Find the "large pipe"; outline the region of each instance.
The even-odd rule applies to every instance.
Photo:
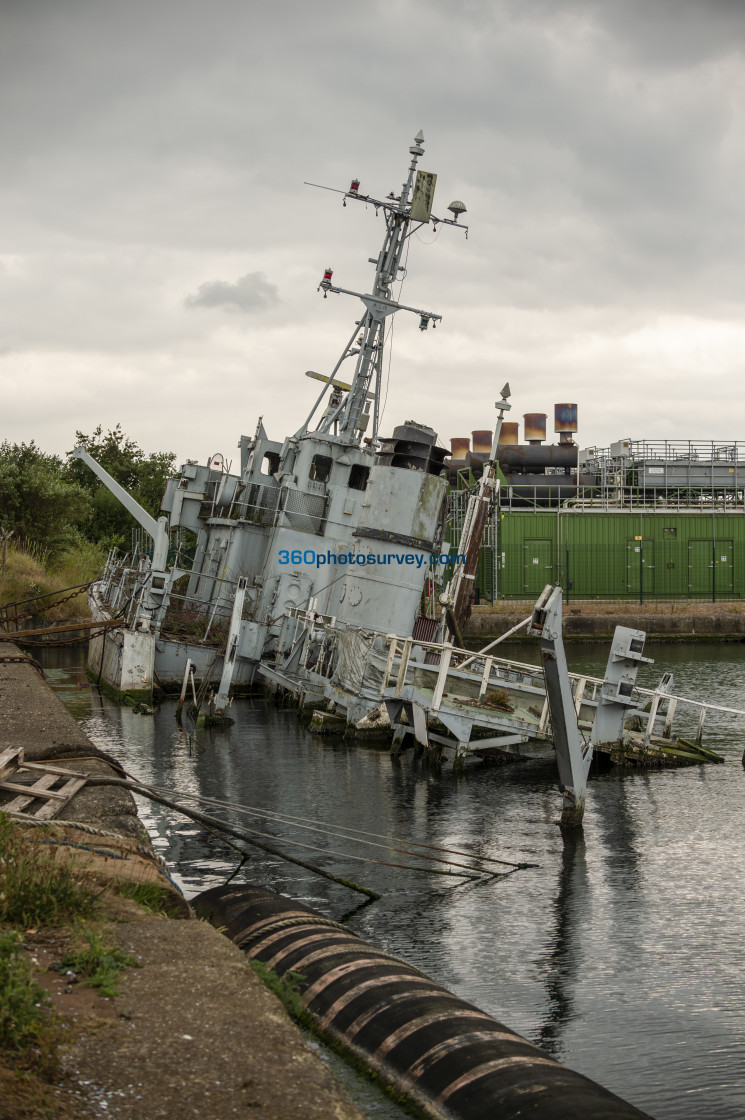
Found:
[[[514,446],[504,446],[500,444],[498,450],[499,462],[503,469],[510,469],[517,472],[524,471],[542,473],[547,467],[574,468],[577,464],[577,449],[575,445],[565,444],[525,444]],[[478,457],[474,457],[474,453],[470,452],[466,459],[470,458],[478,461]]]
[[[376,1073],[432,1120],[515,1120],[529,1116],[534,1120],[644,1120],[644,1114],[591,1080],[564,1067],[508,1028],[438,985],[421,972],[361,940],[345,928],[302,905],[262,888],[247,886],[224,886],[205,891],[192,901],[198,915],[220,928],[249,956],[282,977],[292,972],[293,989],[316,1029]]]

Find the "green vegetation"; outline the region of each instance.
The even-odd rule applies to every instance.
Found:
[[[320,1029],[318,1023],[302,1003],[301,992],[307,984],[307,977],[302,974],[290,971],[281,976],[270,967],[255,959],[249,959],[250,966],[269,990],[278,997],[289,1014],[310,1034],[314,1034],[323,1040],[333,1055],[340,1058],[367,1081],[375,1084],[385,1096],[395,1101],[401,1112],[421,1120],[424,1114],[394,1087],[381,1080],[379,1073],[362,1060],[356,1052],[346,1047],[341,1039],[333,1036]],[[331,1065],[338,1078],[344,1083],[349,1092],[350,1070],[332,1060]]]
[[[124,433],[118,423],[114,428],[104,435],[100,424],[89,437],[80,431],[76,431],[76,446],[84,446],[90,455],[153,516],[158,516],[167,478],[172,474],[176,457],[174,453],[158,452],[147,455]],[[130,530],[136,523],[110,492],[80,459],[70,459],[66,467],[68,479],[89,495],[92,505],[91,517],[85,529],[87,538],[102,545],[128,550],[130,546]]]
[[[63,864],[56,862],[52,854],[44,848],[41,836],[32,837],[25,835],[25,830],[14,824],[6,814],[0,812],[0,924],[25,929],[42,925],[53,926],[72,918],[89,916],[93,910],[94,896],[83,880]]]
[[[259,977],[268,989],[278,997],[289,1013],[299,1021],[308,1023],[312,1021],[308,1016],[300,997],[301,986],[306,980],[304,975],[290,971],[282,976],[278,975],[273,969],[262,962],[251,958],[249,962],[252,969]]]
[[[54,941],[68,942],[72,926],[72,944],[78,948],[68,953],[58,967],[61,972],[74,971],[105,996],[117,996],[117,978],[123,969],[138,966],[138,962],[118,947],[106,944],[99,925],[94,929],[81,923],[92,916],[103,906],[82,876],[54,859],[49,830],[44,827],[24,828],[0,811],[0,1055],[0,1103],[0,1115],[45,1117],[57,1114],[50,1105],[43,1085],[59,1076],[59,1045],[63,1038],[64,1023],[53,1010],[50,1000],[33,977],[33,940],[27,947],[25,939],[39,936],[46,940],[48,927],[58,927]]]
[[[101,936],[91,929],[84,929],[80,931],[86,947],[68,953],[56,967],[59,972],[71,971],[83,977],[88,985],[99,990],[104,997],[111,998],[119,995],[117,980],[120,973],[126,968],[139,966],[138,960],[118,947],[105,945]]]
[[[117,892],[120,896],[131,899],[137,903],[142,909],[151,914],[162,914],[167,915],[174,911],[173,898],[172,892],[153,883],[137,883],[129,881],[117,882]]]
[[[483,706],[500,710],[504,710],[511,712],[514,710],[510,702],[510,696],[504,689],[497,688],[491,690],[486,693],[481,702]]]
[[[12,931],[0,932],[0,1049],[21,1050],[38,1040],[45,1027],[47,1020],[44,1012],[48,1002],[45,992],[32,980],[30,963],[24,955],[23,939],[19,933]]]
[[[52,559],[48,550],[34,544],[14,545],[12,540],[7,544],[5,565],[0,562],[0,603],[18,603],[40,596],[51,596],[39,604],[30,603],[28,607],[39,613],[38,608],[57,602],[57,598],[49,594],[86,583],[99,576],[105,563],[106,551],[94,543],[81,538],[77,545]],[[49,623],[60,622],[72,618],[88,617],[88,610],[84,592],[73,598],[61,595],[66,601],[45,611],[45,620]]]
[[[35,443],[16,444],[0,442],[0,604],[11,603],[86,582],[101,573],[108,550],[113,547],[129,552],[134,520],[82,460],[44,453]],[[146,453],[117,426],[104,434],[100,424],[90,436],[76,431],[75,446],[82,446],[152,515],[157,517],[167,478],[173,473],[175,454],[167,452]],[[61,613],[49,615],[51,621],[87,614],[83,598]]]
[[[80,528],[91,516],[91,502],[89,494],[73,479],[67,476],[63,462],[58,456],[45,454],[34,443],[17,445],[4,441],[0,446],[0,528],[13,533],[16,539],[41,548],[56,556],[76,545],[81,537]]]

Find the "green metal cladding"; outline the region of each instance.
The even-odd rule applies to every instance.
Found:
[[[634,511],[577,511],[562,509],[504,512],[498,519],[497,591],[499,598],[530,599],[538,596],[546,584],[561,584],[566,598],[631,599],[741,599],[745,593],[745,515],[741,513]]]

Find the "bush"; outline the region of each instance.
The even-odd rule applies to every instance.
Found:
[[[76,539],[75,528],[85,522],[90,516],[92,505],[90,497],[75,480],[64,478],[62,462],[58,456],[44,454],[34,443],[17,445],[4,441],[0,446],[0,527],[16,537],[46,549],[50,555],[59,554],[72,545]]]

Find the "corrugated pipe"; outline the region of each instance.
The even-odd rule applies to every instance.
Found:
[[[486,1014],[442,988],[414,968],[368,944],[342,926],[301,905],[265,889],[247,886],[226,886],[205,891],[191,902],[199,915],[223,930],[249,957],[272,969],[280,978],[292,972],[292,984],[309,1019],[318,1032],[363,1063],[432,1120],[641,1120],[646,1115],[589,1079],[566,1068]]]

